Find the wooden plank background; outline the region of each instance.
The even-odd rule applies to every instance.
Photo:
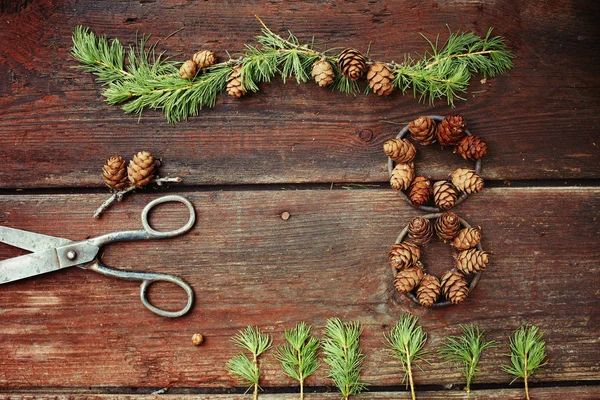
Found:
[[[194,231],[168,242],[122,243],[106,248],[105,263],[117,267],[165,272],[181,276],[195,288],[197,301],[191,314],[175,320],[158,318],[140,305],[137,284],[109,279],[84,270],[70,269],[0,287],[0,399],[150,399],[152,390],[169,386],[167,398],[238,399],[244,391],[225,371],[225,361],[237,351],[229,338],[250,323],[274,335],[276,344],[283,342],[283,331],[302,319],[313,325],[319,337],[329,316],[363,322],[362,347],[367,355],[363,377],[373,390],[364,399],[408,398],[397,363],[383,352],[382,335],[404,311],[417,314],[430,337],[427,348],[435,351],[446,335],[459,333],[458,324],[476,323],[501,345],[485,354],[473,399],[518,399],[524,394],[498,366],[506,361],[508,334],[523,323],[535,323],[545,332],[551,365],[533,378],[532,398],[597,399],[600,372],[599,269],[600,164],[598,102],[600,37],[597,22],[600,7],[594,1],[385,1],[245,2],[181,1],[3,0],[0,9],[0,224],[73,239],[139,227],[139,212],[148,201],[165,193],[180,193],[193,201],[199,218]],[[273,82],[261,85],[261,91],[237,101],[221,95],[216,106],[185,122],[169,126],[159,112],[146,111],[140,120],[106,104],[91,75],[71,68],[76,63],[69,57],[71,32],[78,23],[132,45],[138,31],[162,39],[183,26],[185,30],[159,43],[159,49],[184,59],[200,48],[211,48],[223,59],[227,51],[240,51],[261,29],[253,15],[259,15],[275,32],[291,32],[333,46],[369,47],[374,57],[388,61],[427,49],[419,33],[445,40],[448,27],[484,34],[491,25],[517,55],[513,71],[483,83],[475,76],[466,97],[453,111],[441,100],[433,107],[397,93],[389,97],[347,96],[308,84]],[[455,212],[484,230],[484,248],[492,253],[492,263],[466,304],[439,310],[423,310],[395,294],[385,253],[404,225],[419,213],[401,201],[387,185],[386,161],[380,146],[400,128],[383,121],[407,122],[421,114],[463,113],[473,133],[483,136],[490,148],[482,171],[490,187],[458,207]],[[184,183],[129,196],[98,221],[90,217],[106,196],[99,173],[105,159],[114,154],[129,156],[144,148],[163,158],[162,175],[183,176]],[[462,398],[460,374],[433,357],[433,362],[415,375],[420,399]],[[263,360],[265,399],[297,398],[271,353]],[[419,154],[420,172],[437,179],[463,164],[449,151],[425,150]],[[438,275],[451,265],[449,248],[433,242],[423,260]],[[183,294],[158,285],[150,292],[156,303],[175,308],[183,302]],[[316,399],[335,398],[323,367],[309,382]],[[159,228],[183,223],[182,211],[166,205],[154,217]],[[25,253],[0,243],[0,260]],[[192,347],[190,339],[197,331],[207,336],[204,346]],[[285,210],[292,215],[287,222],[280,217]]]

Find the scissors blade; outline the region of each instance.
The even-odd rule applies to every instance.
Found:
[[[0,242],[32,252],[41,251],[59,247],[72,242],[71,240],[59,238],[37,233],[1,226],[0,227]]]
[[[0,261],[0,284],[6,283],[34,276],[64,268],[60,264],[56,249],[52,248],[44,251],[29,254],[2,261]]]

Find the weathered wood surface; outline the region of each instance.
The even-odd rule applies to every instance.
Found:
[[[296,35],[333,46],[352,46],[365,50],[372,41],[371,55],[382,60],[401,59],[403,54],[426,51],[425,42],[419,34],[446,39],[447,27],[484,34],[489,26],[506,38],[517,57],[515,69],[482,85],[478,76],[472,82],[466,102],[458,101],[456,111],[464,114],[473,132],[484,137],[491,148],[484,167],[484,177],[495,180],[600,178],[597,104],[600,79],[597,73],[600,36],[597,28],[598,2],[565,0],[529,2],[517,1],[356,2],[326,1],[299,3],[254,1],[248,2],[207,2],[114,0],[109,3],[90,0],[23,0],[2,2],[0,44],[0,188],[24,188],[101,186],[98,173],[105,158],[117,153],[129,157],[143,148],[165,158],[164,174],[184,176],[186,184],[274,183],[295,182],[382,182],[388,179],[380,146],[399,129],[380,120],[405,122],[422,114],[446,114],[452,111],[440,100],[434,108],[397,93],[386,99],[360,95],[355,98],[318,88],[313,84],[283,84],[278,80],[261,86],[261,93],[236,101],[221,95],[216,108],[175,126],[168,125],[158,112],[147,111],[138,124],[136,116],[124,116],[119,108],[103,104],[100,89],[91,75],[71,68],[75,63],[69,56],[71,33],[77,24],[89,25],[94,31],[133,44],[137,33],[150,33],[161,40],[181,27],[187,29],[160,43],[159,48],[184,59],[200,48],[211,48],[222,58],[251,42],[260,29],[255,13],[277,32],[293,31]],[[458,161],[448,150],[444,156],[433,157],[423,172],[436,178],[448,174]]]
[[[275,343],[282,343],[284,330],[302,319],[314,325],[319,337],[327,318],[335,316],[364,323],[362,346],[367,355],[363,377],[371,386],[400,385],[398,365],[383,351],[382,334],[406,310],[418,315],[430,336],[428,349],[438,349],[445,335],[458,333],[458,323],[476,323],[501,345],[484,354],[479,382],[507,384],[511,379],[498,368],[506,359],[508,334],[523,323],[535,324],[545,331],[551,366],[534,377],[533,382],[597,380],[600,373],[598,305],[600,281],[598,258],[600,251],[598,216],[600,188],[487,189],[459,207],[457,212],[484,230],[484,248],[492,253],[492,263],[466,304],[439,310],[425,310],[395,296],[385,251],[401,229],[416,213],[396,197],[392,190],[215,191],[186,193],[198,211],[198,223],[193,231],[174,240],[117,244],[107,248],[103,260],[113,266],[165,272],[181,276],[194,286],[198,301],[190,316],[173,320],[158,317],[141,307],[136,284],[110,279],[76,268],[0,286],[0,388],[50,387],[180,387],[229,388],[237,385],[224,369],[225,361],[238,351],[228,339],[239,329],[253,323],[275,336]],[[76,195],[0,195],[0,224],[75,239],[139,226],[139,210],[155,195],[137,194],[114,207],[98,222],[90,215],[105,196],[80,194]],[[461,384],[458,372],[434,360],[414,377],[419,385]],[[435,242],[425,253],[425,264],[438,274],[451,265],[450,249]],[[264,360],[265,388],[293,385],[282,374],[271,353]],[[165,217],[159,228],[183,223],[183,212],[167,206],[153,217]],[[160,304],[175,308],[184,297],[157,287],[152,296]],[[308,383],[314,386],[329,385],[324,367]],[[195,348],[189,339],[196,331],[205,335],[206,343]],[[1,245],[0,260],[22,253]],[[285,222],[279,215],[287,210],[292,216]]]

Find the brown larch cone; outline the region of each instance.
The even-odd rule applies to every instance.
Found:
[[[454,153],[457,153],[463,157],[463,159],[473,160],[477,160],[482,158],[486,155],[487,151],[487,144],[478,136],[464,136],[458,143],[455,148]]]
[[[466,134],[465,130],[466,128],[466,123],[464,119],[461,115],[453,115],[445,117],[438,125],[436,134],[438,142],[442,146],[448,146],[457,144]]]
[[[126,163],[121,156],[113,156],[106,160],[105,164],[102,169],[102,175],[106,185],[116,190],[121,190],[125,188],[129,185],[127,174],[127,168]]]
[[[443,210],[452,208],[455,204],[458,197],[458,192],[450,182],[445,180],[434,182],[433,187],[433,191],[434,201],[437,207]]]
[[[473,170],[466,168],[459,168],[451,174],[451,178],[452,182],[456,188],[463,192],[467,194],[473,194],[477,193],[482,190],[484,186],[484,182],[482,178]]]
[[[455,249],[460,250],[467,250],[472,248],[476,246],[480,242],[482,237],[480,228],[465,228],[460,230],[453,240],[452,245]]]
[[[424,205],[430,200],[432,192],[431,191],[431,182],[427,178],[422,176],[417,176],[413,181],[410,187],[407,195],[410,200],[414,206],[418,207]]]
[[[441,289],[443,293],[447,300],[454,304],[458,304],[463,302],[467,297],[469,291],[468,284],[463,274],[455,270],[451,270],[443,274],[441,278]]]
[[[195,53],[192,58],[198,69],[206,68],[216,63],[217,59],[215,53],[211,51],[207,50],[203,50]]]
[[[394,138],[396,139],[391,139],[385,142],[383,146],[383,150],[386,155],[394,161],[398,163],[404,163],[412,161],[415,158],[417,151],[414,145],[409,141],[405,139]]]
[[[127,168],[128,178],[132,185],[136,187],[142,187],[148,184],[154,177],[155,163],[154,158],[150,152],[141,151],[134,156],[134,158],[130,162]]]
[[[445,212],[437,219],[434,225],[435,230],[438,237],[445,242],[452,240],[456,236],[460,230],[460,222],[459,218],[455,213],[451,212]]]
[[[367,73],[367,78],[369,86],[374,93],[380,96],[388,96],[393,90],[393,85],[394,75],[389,67],[382,63],[376,61],[369,69]]]
[[[398,190],[404,190],[409,188],[411,183],[414,178],[414,163],[411,162],[407,163],[398,163],[394,168],[390,180],[390,184],[393,189]]]
[[[365,72],[367,68],[366,59],[357,49],[347,48],[340,53],[338,59],[338,66],[343,76],[351,80],[358,80]]]
[[[388,255],[391,265],[395,268],[400,270],[411,266],[419,260],[420,256],[420,248],[416,245],[412,243],[408,242],[401,242],[392,246],[388,253]]]
[[[242,83],[241,74],[242,68],[241,66],[237,66],[232,69],[227,79],[227,83],[226,90],[229,95],[234,98],[240,98],[246,94],[246,90]]]
[[[195,77],[197,72],[197,68],[196,63],[192,60],[187,60],[181,65],[179,73],[182,78],[187,79],[191,79]]]
[[[430,221],[420,216],[419,216],[412,219],[408,226],[408,234],[409,240],[413,243],[417,245],[423,245],[429,242],[433,234],[433,228]]]
[[[400,294],[404,294],[409,292],[413,290],[419,284],[422,279],[424,275],[423,269],[416,266],[412,266],[402,270],[398,272],[395,278],[394,283],[397,290]]]
[[[456,269],[466,274],[479,272],[486,268],[486,267],[489,262],[489,257],[488,253],[484,251],[480,251],[476,249],[468,249],[470,250],[460,251],[456,257]]]
[[[428,145],[432,143],[436,140],[436,126],[435,122],[430,118],[425,116],[421,116],[408,124],[408,128],[410,132],[413,139],[420,144],[424,145]]]
[[[322,87],[329,86],[334,81],[335,75],[332,65],[325,59],[315,61],[312,68],[312,76],[317,84]]]
[[[440,280],[436,277],[432,275],[425,274],[420,283],[417,289],[416,296],[420,304],[426,307],[431,307],[438,299],[440,295],[441,291],[441,287]]]

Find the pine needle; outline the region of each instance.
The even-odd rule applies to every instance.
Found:
[[[299,322],[294,329],[285,331],[286,343],[278,347],[277,351],[275,356],[280,362],[285,373],[290,377],[298,381],[300,386],[300,400],[304,400],[304,381],[311,375],[321,366],[317,358],[318,354],[319,343],[317,339],[311,336],[311,327],[306,325],[304,322]]]
[[[522,326],[515,331],[509,340],[511,365],[503,365],[502,367],[505,372],[515,377],[511,383],[520,378],[524,379],[526,398],[529,400],[528,378],[532,376],[537,370],[547,364],[547,357],[543,335],[536,326]]]
[[[412,366],[419,361],[424,361],[425,352],[423,348],[427,340],[427,335],[418,324],[418,318],[410,314],[403,314],[397,323],[391,329],[388,336],[384,335],[392,356],[400,361],[405,374],[403,382],[408,378],[407,386],[410,385],[412,399],[416,400],[413,377]]]
[[[252,356],[251,360],[246,354],[241,353],[233,357],[227,362],[226,367],[230,374],[237,377],[245,384],[249,385],[248,390],[253,389],[254,400],[258,398],[259,383],[260,377],[260,371],[258,357],[270,348],[272,344],[272,339],[270,335],[262,333],[257,327],[249,326],[244,330],[240,331],[232,340],[237,346],[250,352]]]
[[[329,376],[342,394],[344,400],[348,400],[350,396],[358,394],[366,389],[366,384],[360,381],[362,363],[365,357],[361,351],[359,344],[360,337],[362,330],[360,323],[355,321],[344,323],[338,318],[331,318],[327,322],[324,332],[324,338],[322,344],[323,351],[325,356],[324,361],[330,367]]]
[[[470,386],[479,371],[477,367],[482,352],[486,349],[492,347],[496,347],[496,341],[485,341],[485,332],[480,332],[479,328],[472,325],[460,326],[463,332],[462,336],[451,336],[446,338],[446,344],[438,351],[442,358],[459,366],[461,371],[466,378],[466,385],[465,390],[470,393]]]

